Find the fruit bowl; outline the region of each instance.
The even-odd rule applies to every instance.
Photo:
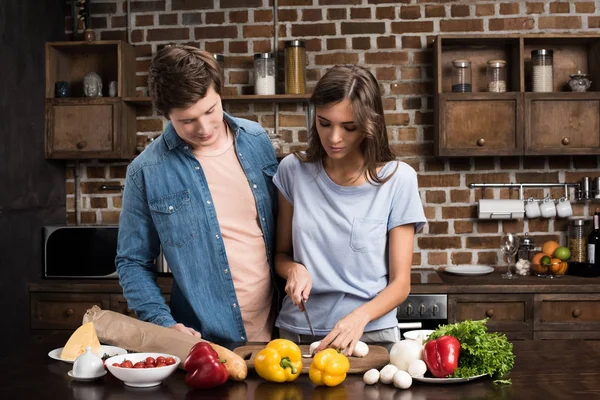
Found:
[[[568,262],[553,257],[549,263],[541,264],[543,263],[531,264],[531,271],[535,276],[548,278],[552,278],[564,276],[566,274],[568,267]]]
[[[118,355],[107,359],[105,363],[110,373],[120,380],[126,385],[132,387],[150,387],[158,385],[175,371],[180,363],[180,359],[174,355],[159,353],[130,353],[125,355]],[[169,365],[152,367],[136,367],[124,368],[112,364],[120,364],[127,359],[134,365],[139,362],[143,362],[149,357],[156,359],[160,357],[168,358],[172,357],[175,362]]]

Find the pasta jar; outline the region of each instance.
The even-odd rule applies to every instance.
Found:
[[[487,68],[486,73],[487,77],[488,89],[489,92],[494,92],[498,93],[502,92],[506,92],[506,79],[507,75],[506,70],[506,61],[502,60],[491,60],[487,62]]]
[[[531,51],[532,67],[532,92],[553,92],[553,51],[546,49],[540,49]]]
[[[570,262],[576,262],[585,263],[587,260],[587,240],[588,230],[587,221],[582,218],[574,218],[569,220],[568,231],[568,245],[571,255]]]
[[[453,67],[452,74],[452,92],[472,92],[472,77],[471,62],[468,60],[452,60]]]
[[[255,94],[260,95],[275,95],[275,61],[272,53],[258,53],[254,55],[254,76]]]
[[[299,40],[285,41],[285,93],[290,94],[305,94],[305,72],[306,58],[305,45],[304,41]]]
[[[225,84],[224,62],[224,56],[221,54],[213,54],[214,59],[216,60],[219,67],[221,79],[221,86],[222,88]]]

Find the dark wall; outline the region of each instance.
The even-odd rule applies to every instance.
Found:
[[[66,223],[65,186],[65,171],[64,162],[51,162],[44,159],[44,115],[45,81],[44,42],[65,40],[64,27],[64,0],[2,0],[0,4],[0,106],[1,113],[0,130],[0,301],[1,307],[0,359],[27,342],[30,335],[28,283],[41,280],[42,262],[41,232],[44,225]]]

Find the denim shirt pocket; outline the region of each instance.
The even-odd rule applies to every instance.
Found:
[[[197,227],[193,213],[189,189],[166,195],[149,201],[149,206],[163,245],[178,247],[182,247],[197,235]]]
[[[277,193],[275,187],[273,183],[273,178],[276,172],[278,167],[278,163],[271,163],[262,167],[262,170],[270,198],[275,200]]]
[[[354,251],[364,253],[369,252],[380,246],[381,242],[387,240],[386,236],[387,232],[386,230],[387,224],[385,219],[377,218],[357,218],[355,217],[352,224],[352,229],[351,233],[350,246]]]

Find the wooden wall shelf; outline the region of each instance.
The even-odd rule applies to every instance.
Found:
[[[227,95],[221,96],[223,102],[232,103],[242,103],[246,102],[259,103],[285,103],[304,102],[308,102],[311,96],[310,94],[279,94],[277,95],[236,95],[238,96]],[[151,106],[151,97],[125,97],[123,101],[139,106]]]

